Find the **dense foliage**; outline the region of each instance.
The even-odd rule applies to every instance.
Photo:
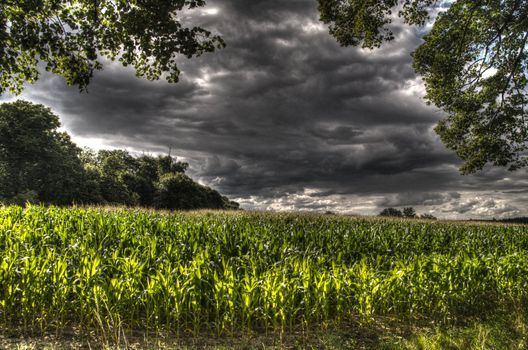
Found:
[[[77,199],[82,186],[83,167],[78,156],[79,150],[72,142],[66,133],[58,131],[60,124],[58,119],[50,110],[37,105],[21,101],[13,104],[5,103],[0,105],[0,200],[12,200],[22,202],[38,198],[41,202],[52,202],[58,204],[68,204]]]
[[[437,218],[432,215],[427,213],[421,214],[417,214],[413,207],[405,207],[402,211],[396,208],[390,207],[382,210],[378,215],[384,217],[392,217],[407,218],[411,219],[414,218],[418,218],[432,220]]]
[[[414,53],[414,68],[423,78],[427,90],[426,99],[446,112],[447,117],[438,123],[436,130],[446,146],[454,150],[464,162],[461,171],[467,173],[477,171],[489,163],[514,170],[527,165],[528,135],[527,113],[528,61],[528,0],[459,0],[453,1],[421,0],[318,0],[322,21],[330,25],[330,31],[342,45],[359,45],[369,48],[379,47],[384,41],[395,39],[390,25],[396,12],[409,25],[423,25],[433,17],[438,7],[442,7],[430,32],[423,37],[424,42]]]
[[[75,203],[80,204],[109,204],[136,205],[166,209],[188,209],[209,208],[222,209],[237,208],[238,204],[230,201],[216,191],[195,182],[185,174],[188,164],[176,161],[170,156],[157,156],[143,155],[136,158],[124,150],[100,151],[80,150],[70,139],[67,133],[58,131],[60,125],[58,117],[42,105],[38,105],[23,101],[0,104],[0,202],[24,204],[28,202],[64,205]]]
[[[176,161],[170,156],[157,156],[143,155],[138,157],[134,157],[124,150],[103,150],[96,153],[88,150],[82,152],[80,157],[83,163],[87,180],[88,192],[81,194],[78,201],[87,204],[122,204],[130,206],[141,206],[162,209],[197,209],[201,208],[220,209],[238,209],[238,204],[229,200],[211,188],[199,184],[184,174],[189,164]]]
[[[170,213],[139,210],[115,210],[29,206],[25,209],[13,206],[0,208],[0,327],[31,330],[98,329],[102,336],[134,330],[181,333],[208,331],[279,330],[325,324],[341,325],[355,319],[367,321],[381,315],[404,319],[430,316],[437,322],[462,317],[483,317],[497,309],[524,305],[528,292],[528,226],[455,223],[392,219],[367,219],[326,216],[232,212]]]
[[[390,207],[382,210],[379,214],[379,216],[396,217],[403,217],[403,214],[401,210],[391,207]]]
[[[46,70],[63,76],[68,84],[77,86],[81,89],[85,89],[92,77],[94,70],[103,68],[99,56],[118,61],[125,66],[129,65],[134,67],[137,75],[151,79],[159,79],[163,73],[170,82],[178,82],[179,72],[177,62],[178,56],[190,58],[225,46],[221,38],[200,27],[187,27],[178,15],[182,11],[204,6],[206,1],[200,0],[1,0],[0,5],[0,46],[2,50],[0,57],[0,94],[5,90],[15,93],[21,93],[24,82],[33,82],[39,78],[38,64],[42,62]]]

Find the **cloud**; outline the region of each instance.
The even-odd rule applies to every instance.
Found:
[[[442,211],[446,213],[453,213],[464,214],[467,216],[475,218],[502,218],[523,215],[521,210],[509,200],[497,195],[489,194],[486,197],[478,195],[474,195],[468,198],[463,198],[462,200],[449,203]]]
[[[396,207],[419,206],[436,206],[448,203],[454,200],[458,200],[461,196],[460,193],[454,191],[452,192],[435,192],[431,193],[427,192],[408,192],[393,194],[385,197],[376,203],[381,207]]]

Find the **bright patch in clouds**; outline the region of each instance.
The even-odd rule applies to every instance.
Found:
[[[322,32],[327,31],[327,27],[322,23],[318,21],[317,22],[311,21],[304,24],[303,23],[302,27],[303,32],[310,34],[314,34]]]
[[[217,15],[219,13],[219,9],[217,8],[206,8],[208,9],[203,9],[202,12],[203,15]]]

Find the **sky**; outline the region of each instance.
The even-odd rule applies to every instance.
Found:
[[[445,116],[441,111],[425,104],[423,83],[414,73],[410,54],[420,43],[426,28],[410,28],[396,21],[393,26],[397,39],[375,50],[340,47],[328,33],[328,28],[319,21],[316,0],[210,0],[204,8],[185,13],[183,20],[198,24],[222,36],[228,45],[225,49],[193,59],[181,58],[179,66],[183,74],[178,84],[170,84],[163,80],[151,82],[135,77],[134,70],[103,60],[104,70],[96,72],[86,94],[66,85],[63,78],[43,73],[37,83],[28,86],[20,96],[1,96],[0,100],[24,99],[47,105],[60,117],[63,127],[78,145],[97,149],[124,148],[135,153],[161,154],[169,151],[190,164],[189,174],[200,183],[213,187],[248,210],[301,210],[373,216],[386,207],[414,207],[418,213],[427,213],[444,219],[497,218],[528,215],[528,180],[525,169],[515,172],[490,167],[469,176],[460,175],[458,169],[461,164],[454,153],[443,145],[434,131],[435,124]]]

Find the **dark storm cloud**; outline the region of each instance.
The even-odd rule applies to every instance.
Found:
[[[434,212],[483,215],[520,213],[526,205],[511,191],[527,191],[528,183],[524,178],[525,172],[513,173],[492,169],[470,177],[459,176],[457,158],[441,144],[432,128],[443,114],[425,105],[422,99],[423,87],[413,72],[410,54],[420,42],[420,31],[395,24],[396,40],[375,51],[339,47],[319,21],[316,1],[221,0],[208,2],[209,13],[201,10],[186,12],[183,16],[184,21],[205,26],[222,35],[228,45],[223,51],[189,60],[182,58],[179,65],[183,73],[179,84],[170,85],[163,81],[149,82],[135,77],[133,71],[107,62],[102,72],[97,72],[87,94],[79,94],[75,88],[66,87],[61,78],[45,75],[38,84],[26,90],[24,97],[49,105],[60,115],[66,129],[78,139],[95,140],[114,147],[124,147],[141,152],[165,152],[170,148],[191,163],[191,172],[194,177],[241,201],[246,208],[338,210],[374,213],[384,206],[414,206]],[[485,192],[492,197],[488,202],[475,199]]]

